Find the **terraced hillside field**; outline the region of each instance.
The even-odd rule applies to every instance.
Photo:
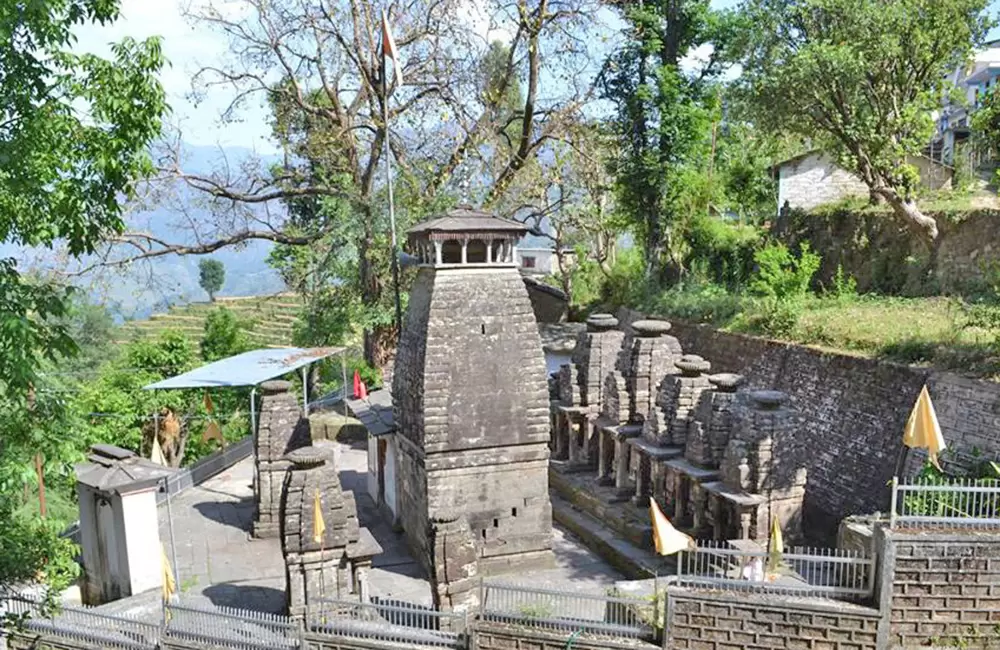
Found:
[[[208,313],[220,307],[225,307],[250,324],[249,334],[253,342],[263,347],[280,347],[292,345],[292,328],[300,308],[300,299],[295,294],[285,293],[268,296],[242,297],[218,297],[215,303],[205,302],[174,306],[165,313],[155,314],[146,320],[127,322],[120,327],[116,342],[126,342],[139,337],[154,336],[165,330],[179,331],[196,343],[200,342],[203,335],[205,319]]]

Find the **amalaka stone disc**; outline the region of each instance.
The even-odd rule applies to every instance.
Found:
[[[750,393],[752,400],[760,407],[767,410],[771,410],[779,408],[787,399],[787,394],[781,391],[771,390],[757,390]]]
[[[675,362],[675,366],[687,375],[696,376],[701,373],[706,372],[710,369],[710,363],[698,355],[686,354],[681,357],[681,359]]]
[[[306,446],[294,450],[284,455],[284,459],[291,462],[295,469],[305,469],[315,467],[323,464],[330,459],[330,451],[316,446]]]
[[[708,376],[709,382],[719,390],[725,392],[734,392],[738,387],[744,383],[745,377],[742,375],[734,373],[719,373]]]
[[[663,320],[654,320],[648,319],[634,322],[632,326],[640,337],[658,337],[668,332],[671,328],[671,322]]]
[[[269,380],[260,384],[260,388],[263,395],[270,395],[288,392],[291,390],[292,386],[291,382],[283,380]]]

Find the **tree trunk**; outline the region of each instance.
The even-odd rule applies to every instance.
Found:
[[[932,242],[936,240],[939,234],[937,224],[934,218],[924,214],[911,199],[904,199],[894,188],[876,188],[874,192],[885,199],[892,209],[896,216],[900,218],[920,235]]]

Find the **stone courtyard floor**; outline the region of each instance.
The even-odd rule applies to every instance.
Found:
[[[279,613],[284,609],[286,583],[279,539],[252,540],[249,535],[254,508],[252,497],[252,458],[247,458],[219,475],[174,497],[170,506],[176,557],[175,570],[181,604],[222,606]],[[370,581],[371,595],[422,605],[431,605],[430,585],[406,547],[405,541],[377,511],[374,503],[365,490],[367,459],[364,444],[340,445],[339,470],[342,487],[355,493],[361,525],[367,526],[383,548],[383,553],[374,558]],[[600,595],[623,576],[587,548],[571,534],[556,526],[553,530],[553,547],[556,563],[553,569],[525,574],[509,574],[498,580]],[[161,539],[173,564],[168,508],[163,504],[159,510]]]

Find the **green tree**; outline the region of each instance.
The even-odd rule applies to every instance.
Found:
[[[0,182],[0,241],[23,246],[51,247],[61,241],[73,257],[93,252],[105,236],[123,231],[122,200],[133,196],[136,182],[153,171],[148,148],[159,131],[165,107],[163,90],[155,77],[163,63],[157,38],[139,43],[129,38],[113,46],[111,59],[71,52],[73,29],[88,22],[107,23],[117,18],[120,4],[113,0],[53,0],[46,2],[0,3]],[[0,456],[0,592],[37,580],[47,584],[50,604],[75,575],[71,544],[57,535],[64,522],[21,513],[15,495],[34,482],[32,466],[39,453],[44,461],[44,477],[66,476],[78,450],[74,425],[58,393],[49,392],[39,372],[46,360],[57,360],[77,352],[67,321],[70,290],[48,280],[25,276],[14,259],[0,260],[0,419],[4,424]]]
[[[225,308],[219,308],[208,314],[204,326],[204,333],[200,346],[201,356],[204,361],[210,362],[245,352],[252,348],[247,332],[248,324],[236,316],[232,311]]]
[[[756,106],[757,123],[772,131],[790,131],[812,139],[814,144],[836,156],[842,166],[855,173],[869,188],[873,196],[888,203],[896,215],[926,240],[935,240],[939,232],[935,219],[920,210],[914,197],[919,175],[905,157],[922,151],[933,131],[932,111],[938,109],[948,88],[945,74],[965,63],[973,47],[982,41],[992,23],[985,13],[989,0],[746,0],[741,10],[743,22],[741,53],[743,72],[740,83],[749,102]]]
[[[710,154],[710,129],[716,104],[710,80],[722,69],[723,47],[728,39],[726,14],[711,11],[708,0],[652,0],[646,3],[623,5],[628,31],[622,48],[607,61],[603,77],[603,95],[617,106],[616,121],[620,152],[615,164],[619,200],[641,241],[646,263],[647,278],[655,280],[670,280],[679,277],[681,262],[672,255],[684,202],[691,198],[691,167]],[[682,59],[691,51],[708,46],[713,51],[696,72],[686,73],[681,68]]]
[[[210,297],[210,301],[214,302],[216,293],[223,287],[225,279],[225,266],[220,260],[206,259],[199,260],[199,283],[202,289],[206,291]]]

